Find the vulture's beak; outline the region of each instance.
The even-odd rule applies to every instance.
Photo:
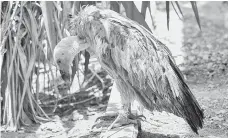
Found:
[[[62,70],[60,70],[60,73],[62,78],[65,82],[70,84],[71,82],[71,74]]]

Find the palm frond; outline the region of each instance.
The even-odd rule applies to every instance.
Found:
[[[181,13],[182,17],[184,17],[184,16],[178,2],[176,0],[175,2],[176,6],[177,6],[180,13]]]
[[[191,5],[192,5],[192,9],[195,15],[195,17],[197,21],[197,23],[201,31],[201,29],[200,20],[198,11],[197,4],[195,1],[190,1]],[[167,27],[169,31],[170,14],[170,9],[169,4],[170,6],[170,1],[166,1],[166,7],[167,21]],[[178,9],[182,16],[183,17],[184,17],[182,11],[178,2],[176,0],[175,3]],[[176,8],[173,3],[172,1],[171,3],[176,13],[181,20],[179,13],[178,15],[178,13]]]
[[[197,4],[195,1],[191,1],[192,8],[194,12],[196,20],[197,20],[198,25],[201,31],[201,29],[200,20],[198,11]]]
[[[169,27],[170,15],[169,3],[171,2],[167,1],[166,2],[166,7],[167,21],[167,28],[169,31]]]
[[[41,3],[41,7],[43,14],[45,27],[46,29],[46,31],[50,45],[50,50],[48,51],[48,55],[52,55],[54,47],[55,46],[57,42],[55,29],[53,25],[53,13],[54,15],[53,11],[54,5],[52,2],[45,1],[42,1]],[[52,56],[48,57],[50,59],[48,60],[52,60]]]
[[[183,14],[181,18],[176,8],[173,3],[172,1],[171,3],[173,8],[175,12],[181,21],[183,16]],[[180,9],[178,9],[179,11],[180,13]],[[177,1],[176,6],[178,3]],[[180,8],[180,7],[179,6],[179,8]]]
[[[141,13],[144,18],[145,19],[147,7],[150,5],[150,1],[142,1],[141,9]]]
[[[142,25],[147,29],[150,31],[151,31],[151,30],[146,22],[144,18],[137,8],[133,1],[121,1],[122,5],[124,6],[127,17],[137,22]]]

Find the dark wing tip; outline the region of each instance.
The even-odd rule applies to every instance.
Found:
[[[181,97],[180,97],[183,102],[181,103],[182,105],[182,109],[180,110],[184,110],[184,116],[183,116],[186,120],[192,129],[197,135],[198,133],[198,129],[203,127],[203,120],[205,117],[203,111],[198,103],[196,99],[185,82],[182,76],[180,71],[169,57],[169,62],[171,66],[179,80],[179,84],[178,86],[182,92]]]

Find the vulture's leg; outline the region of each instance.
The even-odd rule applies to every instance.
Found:
[[[128,88],[127,84],[119,79],[117,81],[116,79],[114,84],[113,86],[113,90],[115,86],[117,91],[118,90],[120,93],[122,108],[118,111],[120,112],[112,113],[106,113],[103,115],[97,118],[96,123],[99,119],[103,120],[107,120],[104,118],[109,118],[116,117],[116,118],[112,124],[108,127],[107,131],[113,128],[118,127],[125,125],[132,124],[137,124],[137,121],[145,119],[146,118],[142,115],[135,115],[131,113],[131,102],[133,101],[134,97],[133,97],[134,95],[132,91],[130,91],[130,88]],[[95,124],[92,128],[96,127],[96,126],[100,124]]]
[[[137,121],[142,120],[144,120],[141,118],[146,118],[142,115],[136,115],[132,114],[131,109],[131,104],[134,100],[134,94],[126,83],[121,79],[119,79],[115,80],[115,81],[117,89],[120,93],[121,98],[122,108],[119,112],[118,116],[117,117],[114,121],[109,127],[108,130],[109,130],[115,127],[119,127],[123,125],[132,124],[137,124]]]
[[[143,121],[143,117],[144,119],[146,118],[142,115],[135,115],[131,113],[131,107],[130,109],[131,104],[123,104],[123,108],[120,112],[119,110],[119,113],[117,117],[114,121],[108,128],[108,130],[112,129],[113,128],[119,127],[124,125],[133,124],[137,124],[139,120],[140,121]]]

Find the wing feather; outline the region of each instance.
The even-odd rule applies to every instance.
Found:
[[[158,40],[150,33],[142,27],[136,23],[123,20],[115,18],[109,18],[107,19],[110,24],[109,28],[110,32],[109,42],[112,47],[109,47],[112,51],[110,56],[113,58],[115,63],[119,68],[116,73],[127,83],[132,87],[136,94],[139,100],[146,108],[151,110],[156,109],[160,111],[167,111],[173,113],[178,116],[185,118],[195,132],[197,132],[198,127],[202,127],[203,119],[203,113],[198,103],[183,79],[182,75],[180,71],[175,64],[171,54],[167,47]]]

